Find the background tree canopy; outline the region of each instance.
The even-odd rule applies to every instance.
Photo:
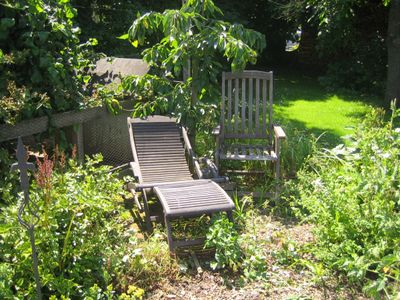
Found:
[[[0,3],[0,122],[12,124],[26,118],[43,115],[52,111],[64,111],[87,106],[93,102],[83,87],[90,79],[90,75],[84,73],[94,55],[88,49],[97,43],[96,50],[110,56],[140,57],[143,50],[158,44],[163,35],[146,33],[146,42],[132,45],[126,40],[117,39],[126,32],[138,14],[142,16],[151,11],[159,13],[168,9],[178,9],[183,2],[178,0],[156,1],[140,1],[125,0],[114,2],[102,0],[53,0],[45,1],[23,0],[13,1],[5,0]],[[395,97],[400,98],[400,0],[376,0],[326,1],[302,0],[252,1],[251,5],[245,2],[236,0],[228,1],[216,0],[215,4],[225,13],[219,15],[218,19],[240,28],[236,23],[266,35],[266,46],[259,54],[256,68],[279,70],[283,67],[317,71],[323,84],[331,90],[348,89],[383,97],[386,91],[386,106]],[[191,75],[197,88],[193,91],[202,98],[202,90],[200,82],[207,83],[204,79],[205,73],[211,81],[217,81],[220,75],[199,72],[203,79]],[[298,50],[291,52],[284,51],[288,40],[295,40],[298,28],[302,32]],[[184,65],[171,61],[175,66],[175,72]],[[215,97],[207,88],[208,97]],[[202,55],[198,52],[190,55]]]

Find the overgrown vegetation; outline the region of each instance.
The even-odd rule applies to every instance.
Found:
[[[170,275],[174,269],[174,262],[170,258],[167,244],[158,242],[160,236],[155,235],[145,242],[137,237],[134,229],[129,229],[132,222],[131,215],[122,205],[121,190],[123,183],[107,166],[97,166],[101,161],[101,155],[86,160],[84,165],[78,163],[73,159],[67,159],[63,153],[55,153],[51,160],[45,152],[43,159],[37,158],[38,169],[30,190],[31,199],[38,205],[40,219],[35,231],[39,259],[40,273],[45,297],[69,299],[74,298],[94,299],[116,297],[122,299],[141,299],[145,288],[153,281]],[[22,298],[35,298],[35,289],[32,269],[31,250],[28,236],[23,228],[19,225],[17,216],[19,204],[13,199],[6,199],[8,203],[16,203],[2,207],[2,213],[0,217],[0,241],[1,245],[0,256],[0,295],[1,299]],[[31,217],[25,214],[24,218]]]
[[[373,110],[355,132],[347,146],[339,145],[331,150],[323,149],[315,152],[307,161],[302,171],[298,173],[299,181],[294,187],[298,195],[294,198],[300,214],[308,221],[315,223],[317,244],[311,249],[316,258],[324,263],[327,269],[344,271],[351,282],[363,283],[365,293],[377,298],[397,294],[400,286],[400,187],[398,177],[400,158],[400,130],[393,124],[400,112],[392,104],[393,113],[390,121],[385,123],[383,110]]]
[[[304,34],[299,49],[311,33],[311,50],[323,57],[318,66],[327,75],[320,81],[337,92],[337,87],[382,94],[386,67],[387,17],[389,1],[367,2],[351,1],[321,2],[310,0],[255,1],[251,7],[239,1],[222,4],[229,14],[225,17],[212,0],[187,0],[177,9],[178,2],[142,3],[96,1],[42,0],[5,1],[0,2],[0,124],[12,125],[29,118],[96,105],[103,99],[111,112],[116,113],[122,108],[119,99],[133,99],[134,116],[141,117],[153,114],[173,115],[197,134],[198,153],[211,156],[214,149],[211,130],[217,123],[220,85],[218,81],[223,70],[241,70],[249,63],[254,64],[265,47],[265,39],[258,29],[267,34],[269,57],[260,57],[263,62],[283,61],[290,56],[282,54],[287,38],[300,26]],[[320,294],[296,292],[294,299],[329,298],[326,294],[332,281],[334,297],[338,290],[347,290],[337,297],[349,298],[363,293],[377,299],[398,297],[400,289],[400,130],[395,124],[400,112],[393,103],[393,114],[388,121],[381,109],[370,110],[365,103],[370,97],[348,97],[341,93],[330,95],[315,84],[315,78],[284,77],[277,74],[275,114],[287,132],[288,140],[283,144],[282,159],[283,177],[281,189],[275,189],[278,183],[263,176],[233,178],[241,189],[262,192],[260,198],[232,196],[236,206],[233,224],[224,216],[203,217],[190,223],[182,218],[173,224],[177,238],[206,235],[206,247],[215,249],[215,256],[199,263],[232,290],[254,286],[265,292],[272,286],[293,285],[299,277]],[[35,154],[37,171],[31,179],[30,196],[38,206],[39,221],[36,227],[39,268],[45,297],[51,299],[141,299],[165,282],[181,282],[179,277],[192,275],[184,258],[171,256],[162,229],[145,236],[135,223],[139,211],[128,209],[131,199],[124,197],[123,181],[106,166],[102,166],[101,154],[80,163],[55,149],[52,159],[46,152]],[[0,299],[35,298],[35,291],[29,238],[18,222],[17,215],[21,194],[16,173],[7,172],[13,159],[6,150],[14,147],[11,143],[0,149]],[[133,57],[143,50],[143,57],[154,69],[144,77],[130,76],[125,78],[117,91],[100,88],[89,98],[88,84],[91,79],[86,71],[95,55],[90,49],[98,43],[89,37],[93,32],[104,42],[100,48],[109,53],[123,53]],[[134,17],[137,9],[141,11],[127,33],[117,38],[125,21]],[[79,42],[80,30],[76,25],[77,10],[84,14],[79,18],[88,42]],[[87,28],[87,19],[93,19],[111,32],[96,32],[97,27]],[[270,165],[252,162],[243,165],[245,169],[266,170]],[[253,30],[224,20],[238,18]],[[112,26],[116,16],[132,9]],[[114,46],[122,43],[134,45],[131,55],[127,46]],[[266,193],[280,190],[280,197]],[[345,141],[342,136],[354,132]],[[353,130],[362,117],[364,122]]]
[[[85,91],[84,86],[90,80],[90,76],[85,72],[90,65],[93,54],[90,50],[92,45],[96,45],[97,41],[92,39],[85,43],[80,43],[79,38],[80,29],[74,23],[76,11],[67,0],[53,0],[49,1],[35,0],[20,0],[16,1],[1,1],[0,7],[0,123],[13,124],[21,120],[43,115],[53,112],[66,111],[85,107],[90,105],[90,99]]]

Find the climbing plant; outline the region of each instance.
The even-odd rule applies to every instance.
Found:
[[[96,44],[96,40],[90,40],[82,45],[79,40],[80,29],[73,23],[77,11],[70,5],[69,0],[2,0],[0,4],[0,123],[13,124],[24,119],[55,111],[66,111],[88,105],[83,86],[91,79],[85,72],[90,63],[92,55],[90,48]]]

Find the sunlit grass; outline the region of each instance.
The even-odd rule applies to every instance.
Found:
[[[361,121],[363,117],[369,109],[370,103],[374,103],[375,99],[368,97],[363,98],[358,96],[353,96],[331,93],[327,93],[323,87],[319,85],[318,81],[310,78],[303,78],[294,80],[290,80],[283,78],[278,78],[275,87],[276,94],[275,99],[275,118],[279,120],[283,123],[290,123],[290,125],[299,129],[304,129],[318,136],[323,134],[322,140],[330,144],[334,144],[340,141],[342,137],[350,134],[356,125]]]

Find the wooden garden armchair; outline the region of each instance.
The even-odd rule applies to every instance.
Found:
[[[144,211],[147,226],[151,231],[151,222],[157,218],[150,215],[148,204],[148,195],[153,192],[162,204],[165,223],[170,251],[173,252],[176,247],[193,245],[202,243],[205,239],[173,241],[170,221],[174,218],[185,217],[192,217],[219,212],[226,212],[231,220],[234,203],[226,193],[216,182],[225,181],[225,178],[202,179],[204,176],[199,163],[191,147],[185,128],[176,123],[175,119],[162,116],[153,116],[145,119],[131,118],[127,120],[133,157],[134,161],[129,164],[139,184],[131,184],[128,188],[134,196],[135,201],[140,210]],[[194,175],[190,170],[194,170]]]
[[[220,124],[214,129],[213,133],[216,137],[216,142],[215,161],[218,169],[221,160],[235,160],[244,161],[248,160],[257,161],[270,161],[275,164],[275,177],[280,179],[280,152],[281,140],[287,138],[282,128],[273,124],[273,72],[251,71],[244,71],[238,73],[224,72],[222,75],[222,95]]]

